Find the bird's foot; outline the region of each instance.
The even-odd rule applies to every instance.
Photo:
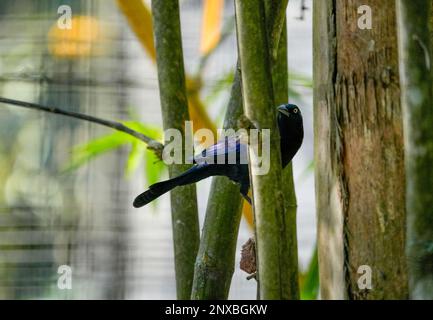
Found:
[[[244,129],[248,130],[253,129],[258,129],[258,126],[244,114],[242,114],[237,121],[237,124],[240,129]]]
[[[254,272],[254,273],[246,277],[246,280],[249,280],[253,279],[257,280],[257,272]]]

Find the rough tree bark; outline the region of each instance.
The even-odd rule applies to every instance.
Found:
[[[152,0],[152,9],[154,28],[159,86],[164,129],[178,129],[185,138],[184,125],[185,121],[189,119],[186,91],[180,26],[179,5],[178,0]],[[196,188],[194,184],[176,188],[170,192],[175,263],[177,296],[178,299],[189,299],[191,295],[195,261],[199,244],[199,230],[196,194]],[[169,166],[169,174],[170,178],[177,176],[189,168],[188,164],[174,164]],[[184,152],[185,145],[181,148]]]
[[[314,2],[314,103],[316,200],[318,216],[318,235],[321,294],[323,299],[389,299],[406,298],[408,294],[407,277],[404,249],[405,237],[405,190],[402,118],[401,114],[396,29],[394,0],[370,0],[367,4],[371,7],[373,15],[372,29],[359,29],[357,9],[366,2],[359,0],[324,0]],[[372,272],[372,290],[358,288],[358,267],[368,265]]]
[[[397,10],[399,37],[400,72],[404,121],[405,151],[406,177],[407,185],[406,189],[407,213],[407,240],[406,249],[408,260],[410,297],[414,299],[433,299],[433,165],[433,110],[432,105],[433,99],[431,55],[431,40],[429,30],[429,21],[431,13],[431,0],[397,0]]]
[[[261,299],[286,299],[290,298],[289,255],[284,251],[286,238],[284,201],[281,178],[282,174],[280,153],[279,148],[271,147],[270,152],[270,171],[263,175],[257,174],[256,170],[252,164],[250,167],[256,227],[256,244],[258,260],[258,278],[260,286],[259,295]],[[245,114],[261,129],[270,129],[270,140],[271,146],[279,146],[280,139],[276,121],[272,81],[268,81],[272,78],[266,27],[264,2],[260,0],[252,0],[246,1],[236,0],[236,18],[238,45],[242,74],[242,90]],[[255,155],[250,149],[250,158],[254,159]]]

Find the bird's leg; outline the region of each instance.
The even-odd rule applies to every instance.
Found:
[[[241,135],[244,141],[243,142],[249,145],[250,145],[250,135],[252,130],[257,130],[259,134],[259,140],[262,132],[258,124],[253,121],[250,119],[244,114],[242,114],[239,118],[237,124],[240,129],[242,129],[246,130],[246,134],[242,135]]]
[[[239,128],[249,130],[254,129],[258,129],[257,125],[253,123],[253,121],[248,118],[245,114],[242,114],[237,121],[237,124]]]
[[[254,273],[250,275],[247,277],[246,276],[246,280],[256,279],[255,280],[257,281],[258,280],[257,277],[257,272],[254,272]]]
[[[252,202],[250,197],[246,194],[242,194],[243,198],[251,205],[252,205]]]

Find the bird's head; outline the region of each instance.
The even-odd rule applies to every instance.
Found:
[[[295,154],[300,147],[302,143],[304,134],[303,127],[303,121],[301,112],[298,106],[291,104],[286,104],[278,107],[278,124],[281,140],[281,150],[283,167],[285,167]]]
[[[285,104],[277,107],[278,113],[278,124],[280,128],[280,134],[284,134],[284,129],[290,130],[291,128],[296,130],[302,129],[303,121],[302,115],[300,110],[298,106],[293,104]],[[289,132],[285,132],[286,134]]]
[[[285,116],[289,118],[291,117],[294,118],[302,118],[302,115],[300,110],[298,106],[293,104],[286,104],[278,107],[278,111],[280,116],[284,115]]]

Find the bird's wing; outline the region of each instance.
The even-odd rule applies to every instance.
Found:
[[[242,164],[243,163],[247,163],[247,153],[248,147],[240,141],[240,137],[225,137],[214,145],[204,150],[200,153],[194,156],[195,163],[226,163],[227,161],[235,163],[239,163],[240,160]]]

